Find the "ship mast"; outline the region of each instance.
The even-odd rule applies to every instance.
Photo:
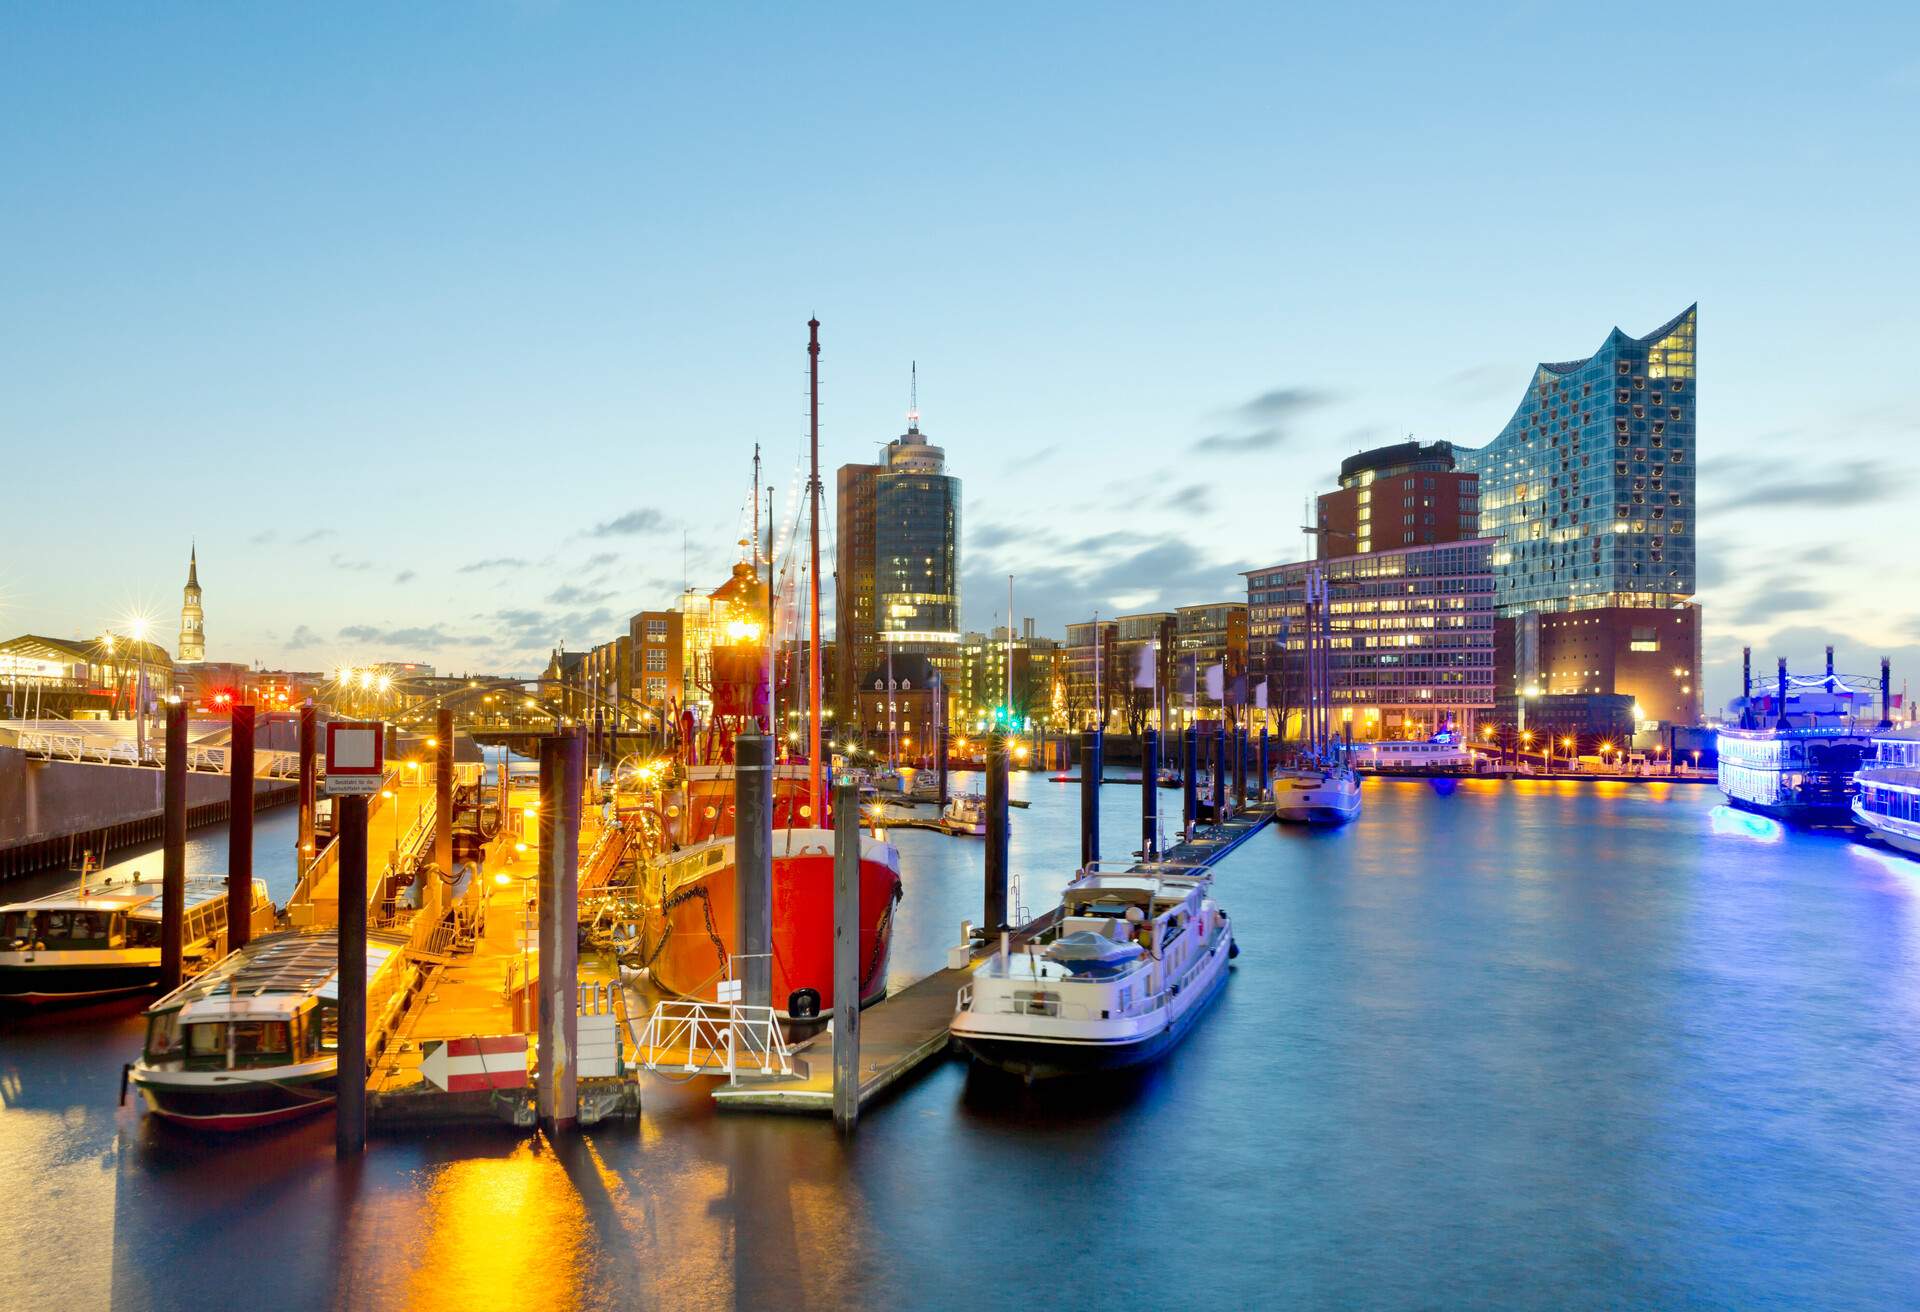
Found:
[[[808,808],[813,827],[825,827],[825,817],[822,768],[822,672],[820,612],[821,592],[820,508],[822,496],[819,461],[819,320],[809,319],[809,390],[810,474],[808,486],[810,551],[809,594],[809,682],[807,704],[808,734]]]

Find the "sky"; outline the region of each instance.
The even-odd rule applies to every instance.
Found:
[[[1536,362],[1589,355],[1615,325],[1638,336],[1699,301],[1699,554],[1711,700],[1737,692],[1740,645],[1811,670],[1827,640],[1862,674],[1885,652],[1920,687],[1920,557],[1915,547],[1920,173],[1920,14],[1910,5],[1696,5],[1610,11],[1555,5],[642,5],[529,3],[0,5],[0,634],[94,635],[138,612],[173,634],[190,542],[198,545],[210,657],[294,669],[416,658],[450,671],[537,671],[552,646],[590,647],[692,582],[715,587],[739,551],[755,442],[763,446],[781,524],[793,524],[805,457],[806,319],[822,320],[823,464],[867,460],[902,429],[915,360],[923,428],[964,481],[964,612],[971,628],[1003,622],[1006,575],[1043,633],[1092,615],[1245,596],[1240,570],[1300,557],[1300,509],[1355,449],[1408,436],[1483,444],[1512,414]]]

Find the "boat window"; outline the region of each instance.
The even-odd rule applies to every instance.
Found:
[[[245,1064],[265,1058],[285,1058],[290,1052],[288,1025],[284,1022],[236,1022],[233,1027],[233,1042],[236,1064]]]
[[[137,948],[154,948],[161,946],[161,924],[157,921],[139,918],[132,918],[127,923],[127,946]]]
[[[13,947],[21,946],[31,933],[32,913],[23,911],[9,911],[0,920],[0,940]]]
[[[186,1053],[189,1058],[200,1059],[217,1059],[224,1064],[227,1046],[227,1025],[217,1022],[203,1022],[186,1025]]]
[[[175,1010],[149,1016],[146,1054],[150,1062],[178,1055],[180,1050],[179,1012]]]
[[[316,1051],[333,1052],[338,1048],[337,1031],[338,1021],[336,1008],[326,1007],[318,1012],[320,1022],[318,1026],[319,1033]]]

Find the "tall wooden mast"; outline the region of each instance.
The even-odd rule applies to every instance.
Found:
[[[809,609],[808,782],[808,803],[813,827],[826,826],[822,766],[822,708],[823,694],[820,608],[821,596],[820,574],[821,568],[820,511],[822,495],[819,458],[819,320],[809,319],[809,363],[810,476],[808,485],[810,542]]]

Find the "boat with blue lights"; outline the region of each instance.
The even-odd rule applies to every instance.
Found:
[[[1909,856],[1920,857],[1920,725],[1874,733],[1871,740],[1873,754],[1855,774],[1856,792],[1852,805],[1853,818],[1867,831],[1868,835]]]
[[[1792,824],[1807,826],[1843,826],[1852,824],[1856,772],[1869,752],[1872,714],[1866,690],[1833,673],[1830,647],[1825,677],[1792,678],[1781,661],[1775,693],[1756,699],[1752,694],[1750,673],[1745,680],[1745,693],[1738,703],[1741,727],[1720,729],[1716,736],[1718,786],[1733,806]]]

